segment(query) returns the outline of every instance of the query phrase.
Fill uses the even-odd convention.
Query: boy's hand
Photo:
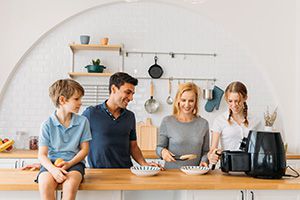
[[[56,181],[56,182],[61,183],[65,181],[66,180],[66,176],[65,175],[69,173],[65,170],[61,168],[55,167],[53,167],[49,172],[51,173],[53,177]]]
[[[62,169],[65,170],[66,170],[70,168],[71,166],[71,164],[67,161],[63,161],[56,166]]]

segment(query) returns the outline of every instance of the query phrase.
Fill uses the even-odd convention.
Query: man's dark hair
[[[111,89],[112,85],[115,85],[118,89],[123,85],[126,83],[129,83],[135,86],[138,84],[138,80],[135,78],[126,73],[122,72],[118,72],[114,74],[110,77],[109,84],[109,94],[111,93]]]

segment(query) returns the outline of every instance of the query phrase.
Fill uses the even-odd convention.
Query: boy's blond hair
[[[52,84],[49,88],[49,96],[56,107],[58,108],[60,104],[59,103],[59,98],[60,96],[64,96],[67,100],[72,97],[75,93],[76,92],[81,96],[85,95],[84,94],[84,90],[82,86],[77,82],[71,79],[60,79],[62,80],[58,80]]]

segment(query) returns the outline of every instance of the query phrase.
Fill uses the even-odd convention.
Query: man
[[[135,92],[135,87],[138,83],[138,80],[123,72],[119,72],[112,75],[109,82],[109,98],[104,103],[94,106],[89,107],[82,113],[89,119],[92,136],[92,140],[90,142],[90,150],[88,156],[88,162],[91,168],[128,168],[132,166],[131,157],[138,163],[143,166],[151,165],[158,166],[156,163],[147,163],[144,158],[139,147],[138,147],[136,139],[136,122],[134,113],[126,109],[129,102],[133,100],[133,96]]]

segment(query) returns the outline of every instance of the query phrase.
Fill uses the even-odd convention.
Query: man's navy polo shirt
[[[91,106],[86,109],[82,114],[87,117],[90,123],[92,138],[90,142],[90,148],[88,156],[88,162],[91,168],[130,168],[132,164],[130,156],[130,140],[136,140],[136,126],[135,117],[134,113],[126,109],[123,109],[121,114],[116,120],[107,108],[105,102],[104,103],[96,106]]]

